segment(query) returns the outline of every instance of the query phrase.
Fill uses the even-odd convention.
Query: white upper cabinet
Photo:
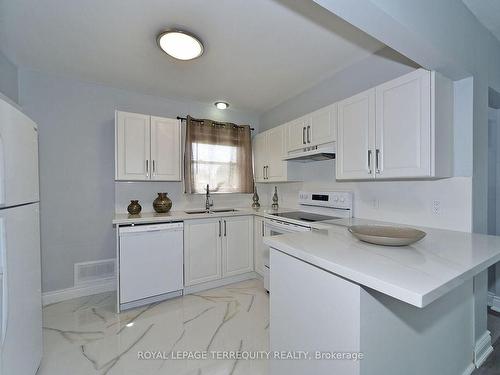
[[[115,130],[116,142],[115,146],[116,158],[115,166],[116,170],[116,174],[115,178],[118,180],[147,180],[150,176],[150,168],[149,164],[150,158],[150,116],[141,114],[122,112],[117,111],[115,118]]]
[[[286,152],[292,152],[314,146],[318,146],[324,144],[336,141],[337,125],[337,104],[335,104],[322,108],[298,119],[294,120],[287,124],[287,131],[286,129],[288,144]]]
[[[376,87],[376,140],[375,145],[377,178],[395,178],[432,176],[430,167],[431,161],[431,85],[430,72],[421,69]]]
[[[116,111],[115,116],[115,180],[135,180],[146,181],[150,180],[165,181],[180,181],[182,160],[181,155],[181,127],[180,120],[156,117],[140,114]]]
[[[338,103],[338,132],[336,162],[336,173],[337,179],[361,179],[372,178],[374,175],[373,163],[375,125],[375,89],[370,89]]]
[[[306,147],[306,131],[307,127],[305,118],[303,117],[296,120],[292,121],[287,125],[288,140],[288,151],[295,151]]]
[[[265,133],[261,133],[254,136],[253,141],[253,151],[254,173],[254,177],[256,182],[265,182],[265,180],[266,152],[267,138]]]
[[[337,103],[318,110],[314,112],[310,115],[309,126],[306,120],[306,139],[310,146],[314,146],[336,141],[337,127]]]
[[[286,126],[279,126],[272,129],[267,132],[267,143],[266,150],[267,160],[266,179],[270,181],[281,181],[286,180],[287,174],[286,162],[283,161],[286,151]]]
[[[375,88],[354,96],[339,103],[338,114],[337,164],[336,169],[338,179],[387,179],[448,177],[452,175],[453,151],[452,143],[453,109],[453,89],[451,81],[434,72],[420,69],[380,85]]]
[[[254,173],[255,182],[272,182],[287,181],[287,162],[282,159],[286,153],[286,134],[287,126],[283,125],[271,129],[255,136],[253,139]]]
[[[156,117],[151,117],[151,179],[163,181],[181,181],[181,131],[179,121],[180,120]]]

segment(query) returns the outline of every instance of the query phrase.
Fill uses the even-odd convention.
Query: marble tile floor
[[[185,296],[116,314],[115,309],[116,293],[107,293],[61,302],[44,307],[44,355],[38,375],[88,375],[92,374],[107,375],[191,374],[196,375],[223,374],[268,374],[267,361],[260,360],[209,359],[205,360],[185,359],[139,359],[140,353],[163,352],[169,354],[173,351],[267,351],[269,346],[269,299],[260,280],[250,280],[244,282]]]

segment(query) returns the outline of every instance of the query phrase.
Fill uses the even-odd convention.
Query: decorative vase
[[[131,215],[136,215],[140,213],[142,209],[141,205],[140,205],[138,200],[131,200],[131,203],[128,205],[127,210]]]
[[[258,195],[256,186],[254,183],[254,188],[253,201],[252,208],[254,208],[255,209],[260,207],[259,199],[259,195]]]
[[[273,210],[277,210],[279,207],[278,200],[278,196],[277,187],[275,186],[274,194],[272,198],[272,202],[273,200],[272,206],[271,206]]]
[[[154,210],[158,213],[166,213],[170,210],[172,206],[172,202],[170,198],[166,195],[169,193],[158,193],[158,197],[153,201],[153,206]]]

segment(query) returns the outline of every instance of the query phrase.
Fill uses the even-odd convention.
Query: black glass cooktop
[[[327,220],[336,219],[339,217],[328,216],[311,213],[299,211],[292,211],[294,212],[275,213],[271,215],[275,216],[292,219],[301,221],[310,222],[324,221]]]

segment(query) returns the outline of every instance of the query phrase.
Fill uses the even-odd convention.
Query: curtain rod
[[[188,119],[185,117],[177,116],[177,119],[180,120],[186,121]],[[256,130],[252,127],[249,129],[252,131]],[[216,120],[215,122],[217,122]],[[238,127],[240,127],[239,125]]]

